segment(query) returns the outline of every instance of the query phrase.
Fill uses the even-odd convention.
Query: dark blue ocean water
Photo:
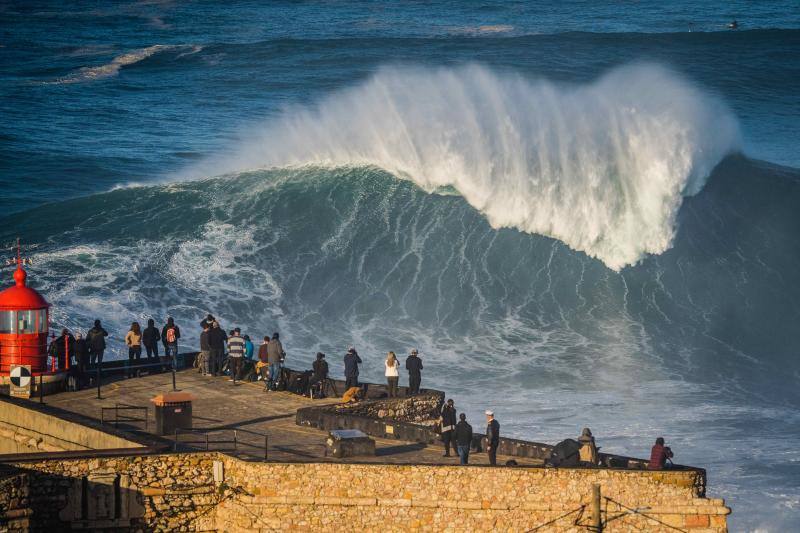
[[[526,2],[228,2],[0,3],[0,242],[23,238],[35,260],[29,277],[54,305],[57,324],[83,330],[98,316],[114,330],[116,351],[130,321],[174,315],[194,343],[192,327],[208,310],[257,337],[278,328],[296,365],[308,364],[317,349],[327,352],[335,370],[346,346],[355,344],[366,361],[364,377],[380,380],[382,353],[419,347],[426,361],[426,383],[448,390],[473,419],[492,406],[508,434],[552,443],[590,426],[606,451],[645,456],[654,437],[664,434],[680,461],[709,468],[710,493],[733,505],[732,531],[787,531],[800,526],[800,457],[794,443],[800,435],[796,325],[800,319],[800,149],[800,5],[796,2],[563,2],[553,6]]]

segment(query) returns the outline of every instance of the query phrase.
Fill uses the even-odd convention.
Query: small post
[[[178,428],[175,428],[174,433],[174,451],[177,451],[178,449]]]
[[[234,446],[234,450],[236,450],[238,449],[237,444],[237,430],[233,430],[234,436],[233,440]]]
[[[264,460],[267,461],[268,459],[268,435],[264,434],[265,441]]]
[[[601,507],[601,488],[600,484],[593,484],[592,489],[591,514],[591,530],[597,533],[602,533]]]
[[[176,358],[174,354],[172,354],[172,381],[173,391],[177,391],[176,384]]]
[[[43,376],[40,372],[39,381],[39,400],[40,404],[43,404]]]
[[[98,360],[97,365],[96,377],[97,385],[97,399],[101,399],[101,370],[100,363]]]

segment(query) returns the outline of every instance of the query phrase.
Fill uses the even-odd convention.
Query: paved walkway
[[[326,431],[295,425],[295,413],[299,408],[326,403],[337,403],[338,399],[313,400],[286,392],[265,392],[262,382],[233,384],[226,378],[205,377],[190,369],[177,373],[177,388],[182,392],[190,392],[195,398],[193,405],[193,423],[195,429],[220,430],[209,433],[210,447],[246,459],[264,459],[264,434],[268,435],[268,459],[277,462],[336,461],[419,464],[458,464],[458,457],[443,458],[443,447],[376,438],[376,456],[340,459],[325,456]],[[45,398],[44,403],[99,420],[101,416],[101,407],[112,407],[119,404],[147,407],[149,420],[148,432],[154,432],[154,405],[149,400],[158,394],[172,392],[172,375],[167,373],[128,379],[110,383],[102,388],[102,400],[96,399],[96,389],[60,393]],[[185,448],[205,449],[205,435],[181,435],[179,439]],[[488,464],[487,454],[472,454],[472,464]],[[127,426],[120,424],[119,429],[144,429],[144,424],[134,422]],[[235,430],[238,449],[233,449],[233,443],[213,443],[219,440],[232,441]],[[533,460],[515,458],[521,464],[537,464]],[[508,457],[498,456],[498,463],[503,464]],[[164,436],[173,441],[175,436]]]

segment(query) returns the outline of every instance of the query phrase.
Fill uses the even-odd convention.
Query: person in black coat
[[[441,436],[445,450],[444,457],[450,457],[450,453],[451,443],[455,449],[454,435],[454,431],[456,423],[456,411],[453,400],[449,399],[443,406],[440,417],[441,431]]]
[[[487,425],[486,435],[487,441],[487,452],[489,457],[490,465],[496,466],[497,448],[499,444],[500,434],[500,428],[499,423],[495,420],[493,411],[488,410],[486,411]]]
[[[90,364],[95,364],[95,361],[98,365],[102,364],[103,357],[106,346],[105,338],[109,335],[102,327],[100,319],[94,321],[94,327],[87,332],[87,343],[89,347],[90,359]]]
[[[75,344],[75,357],[77,362],[78,376],[78,388],[82,388],[88,385],[89,381],[88,377],[89,359],[89,348],[86,339],[85,340],[79,331],[76,335]]]
[[[423,366],[421,359],[418,356],[418,352],[416,349],[412,349],[410,354],[406,361],[406,368],[409,374],[409,379],[408,396],[419,394],[421,382],[421,373]]]
[[[217,321],[214,321],[207,337],[209,349],[209,371],[211,375],[216,376],[221,372],[224,355],[225,343],[228,337]]]
[[[457,423],[453,432],[457,452],[459,456],[461,465],[468,465],[469,454],[473,436],[472,426],[466,422],[466,415],[462,412],[459,416],[459,422]]]
[[[305,391],[306,395],[310,392],[313,386],[327,379],[329,371],[328,363],[325,360],[325,354],[320,352],[316,353],[316,359],[312,364],[313,373],[309,381],[307,390]]]
[[[71,333],[66,329],[62,329],[61,335],[53,341],[55,354],[59,370],[63,370],[66,368],[67,356],[68,353],[70,358],[75,357],[75,339]]]
[[[353,387],[358,387],[359,367],[357,366],[363,362],[357,353],[354,347],[350,347],[347,353],[344,357],[345,373],[346,383],[345,390],[348,390]]]
[[[142,333],[142,344],[144,345],[149,364],[153,358],[158,358],[159,354],[158,347],[158,343],[161,339],[161,336],[158,330],[155,326],[155,321],[149,318],[147,326]]]

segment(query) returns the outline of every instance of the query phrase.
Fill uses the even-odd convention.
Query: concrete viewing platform
[[[552,445],[501,438],[496,468],[488,465],[480,422],[475,421],[470,466],[458,466],[458,457],[445,458],[434,426],[444,393],[428,390],[417,396],[387,399],[382,385],[367,385],[366,400],[342,405],[340,398],[312,399],[288,392],[265,392],[263,382],[233,383],[226,378],[204,377],[191,368],[176,373],[177,390],[191,403],[165,405],[182,423],[191,420],[192,431],[157,435],[154,397],[173,391],[171,372],[124,379],[124,368],[104,378],[99,400],[96,389],[61,393],[28,400],[10,398],[0,401],[0,529],[17,532],[73,529],[131,531],[195,531],[242,532],[362,530],[371,531],[633,531],[726,533],[729,509],[721,499],[707,498],[704,469],[677,466],[663,471],[646,470],[641,459],[601,454],[597,465],[542,467],[543,459],[551,457]],[[341,458],[331,457],[326,440],[333,429],[359,430],[375,441],[360,437],[346,443],[364,455]]]
[[[285,391],[265,392],[263,382],[237,382],[235,386],[227,377],[205,377],[192,368],[177,372],[177,390],[193,395],[193,434],[180,432],[178,450],[206,450],[205,433],[209,435],[209,449],[247,460],[264,460],[265,434],[267,438],[267,460],[277,462],[360,462],[398,464],[458,464],[458,458],[453,450],[453,457],[442,457],[443,445],[401,441],[394,439],[375,438],[376,448],[375,456],[362,456],[339,459],[325,455],[328,431],[295,424],[297,409],[341,403],[341,398],[312,399]],[[108,409],[101,415],[101,408],[112,408],[118,405],[148,408],[148,423],[146,429],[144,422],[119,422],[116,428],[122,432],[145,433],[155,438],[154,405],[150,400],[159,394],[172,392],[172,374],[164,373],[113,381],[102,387],[100,400],[96,399],[96,389],[92,388],[76,392],[64,392],[45,397],[45,404],[95,420],[105,419],[105,427],[113,428],[114,411]],[[470,457],[470,464],[489,464],[486,453],[472,453]],[[519,465],[540,465],[543,461],[533,458],[513,457]],[[141,412],[120,411],[120,417],[142,417]],[[483,428],[482,421],[473,421],[473,431],[480,432]],[[157,438],[174,444],[174,434]],[[503,464],[512,457],[498,454],[498,463]],[[236,435],[236,450],[233,443],[234,431]]]

